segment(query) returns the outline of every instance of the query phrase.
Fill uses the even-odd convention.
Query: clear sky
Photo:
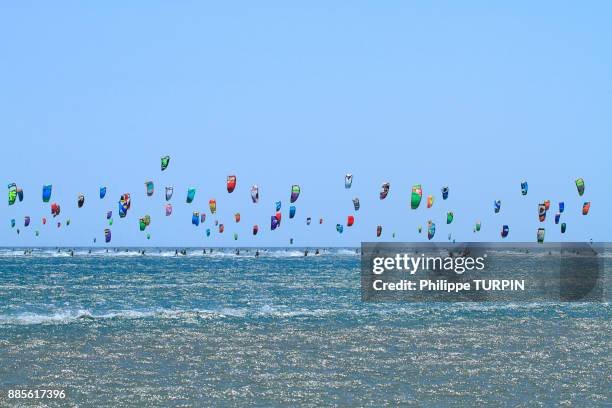
[[[0,132],[3,148],[0,170],[5,187],[1,208],[0,245],[90,245],[94,236],[102,246],[106,210],[116,211],[120,193],[131,192],[133,205],[126,219],[114,219],[112,245],[287,245],[291,236],[297,245],[354,245],[375,239],[376,224],[383,225],[383,240],[424,241],[416,228],[431,219],[438,225],[436,240],[445,242],[450,231],[456,240],[499,241],[502,223],[511,226],[509,240],[534,242],[538,226],[537,203],[549,198],[553,204],[545,224],[547,240],[611,240],[612,142],[612,5],[608,2],[418,2],[306,2],[300,6],[283,2],[181,2],[131,2],[17,2],[0,6]],[[72,225],[58,230],[40,193],[44,183],[53,183],[53,200],[62,204],[61,222],[70,216]],[[437,198],[432,209],[410,210],[410,188],[416,182]],[[26,191],[24,201],[8,207],[5,184],[15,182]],[[563,238],[553,220],[558,200],[565,200],[567,232]],[[210,197],[218,200],[218,219],[227,226],[224,235],[217,234],[207,207]],[[287,219],[291,184],[302,185],[295,220]],[[164,218],[163,186],[174,185],[174,215]],[[282,200],[284,220],[279,231],[269,231],[276,200]],[[138,230],[138,217],[151,214],[150,241]],[[353,213],[357,222],[340,236],[334,227]],[[191,225],[191,211],[206,211],[208,220],[198,228]],[[226,175],[237,174],[238,186],[233,194],[225,192]],[[260,204],[252,205],[248,190],[253,183],[260,185]],[[586,194],[579,198],[574,183],[576,176],[586,179]],[[377,199],[383,181],[392,183],[387,200]],[[194,203],[185,204],[187,186],[198,187]],[[144,181],[154,180],[157,193],[146,198]],[[161,173],[159,159],[167,154],[172,157],[169,169]],[[344,173],[354,173],[353,189],[344,190]],[[581,216],[582,201],[592,200],[590,215]],[[520,195],[520,181],[529,180],[529,195]],[[450,199],[441,201],[440,187],[450,186]],[[493,214],[493,199],[502,199],[502,212]],[[77,210],[78,193],[86,194],[85,207]],[[109,186],[106,199],[98,199],[99,186]],[[455,222],[444,225],[448,210],[455,212]],[[478,235],[471,232],[476,219],[484,226]],[[351,198],[361,199],[361,209],[354,213]],[[21,234],[10,228],[10,218],[16,218]],[[258,237],[249,235],[253,224],[261,225]],[[33,218],[30,228],[22,227],[25,214]],[[234,211],[243,214],[239,225],[233,223]],[[207,226],[214,231],[209,239],[204,236]],[[307,216],[314,218],[311,226],[304,225]],[[41,226],[43,214],[50,222]]]

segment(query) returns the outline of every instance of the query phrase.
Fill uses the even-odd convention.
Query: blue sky
[[[297,245],[354,245],[375,239],[376,225],[383,224],[383,239],[425,241],[416,228],[431,219],[439,226],[435,240],[445,241],[450,231],[456,240],[498,241],[502,223],[510,225],[510,240],[534,242],[538,226],[537,204],[545,199],[566,201],[567,234],[562,238],[551,211],[545,224],[548,240],[610,240],[611,164],[612,41],[609,3],[529,2],[494,4],[487,2],[309,2],[300,6],[279,2],[217,4],[152,2],[108,3],[17,3],[3,6],[0,15],[1,54],[0,125],[4,153],[0,168],[4,185],[14,181],[25,190],[25,201],[9,207],[5,198],[1,205],[0,245],[89,245],[95,236],[101,243],[107,209],[115,211],[120,193],[132,192],[133,204],[127,219],[114,218],[113,245],[287,245],[291,236]],[[51,220],[49,206],[39,198],[44,183],[54,184],[53,200],[63,205],[60,220],[72,219],[70,227],[40,226],[42,215]],[[417,182],[437,198],[432,209],[409,210],[410,187]],[[205,238],[205,228],[213,228],[208,199],[215,197],[226,233]],[[175,186],[174,215],[163,217],[163,187],[167,185]],[[282,200],[285,219],[280,230],[268,231],[276,200]],[[296,219],[287,220],[291,184],[301,184]],[[150,242],[138,230],[138,217],[151,214]],[[196,229],[191,224],[191,211],[206,211],[208,221]],[[334,228],[352,213],[357,223],[339,236]],[[239,187],[231,195],[225,191],[226,175],[237,174]],[[258,183],[262,199],[256,206],[250,202],[249,187]],[[574,184],[576,176],[586,179],[586,196],[578,197]],[[383,181],[391,182],[390,196],[382,202],[377,194]],[[154,180],[157,193],[151,198],[145,197],[145,180]],[[189,185],[198,189],[193,205],[183,203]],[[169,169],[160,173],[159,158],[167,154],[172,157]],[[344,190],[344,173],[354,173],[353,189]],[[592,201],[591,212],[586,218],[579,212],[583,201]],[[106,200],[97,199],[99,185],[109,186]],[[85,207],[77,210],[76,199],[80,191],[86,195]],[[521,197],[520,181],[529,180],[529,195]],[[440,187],[450,186],[450,199],[441,201]],[[494,215],[491,202],[502,199],[502,212]],[[361,197],[361,211],[354,213],[351,198]],[[452,226],[444,225],[448,210],[456,213]],[[16,218],[22,232],[17,237],[9,219]],[[260,236],[250,237],[252,224],[260,224]],[[476,219],[484,226],[478,235],[471,232]],[[25,214],[33,218],[31,227],[22,228]],[[242,213],[241,224],[233,224],[233,212]],[[310,228],[305,225],[307,215],[314,219]]]

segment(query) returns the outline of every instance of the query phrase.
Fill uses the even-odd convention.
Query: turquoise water
[[[367,304],[360,301],[359,257],[353,249],[329,249],[320,256],[303,257],[300,250],[268,249],[255,259],[252,250],[242,249],[239,257],[229,250],[202,255],[202,249],[190,249],[185,256],[174,256],[174,249],[147,249],[144,257],[134,249],[122,252],[80,249],[73,255],[51,249],[34,250],[31,256],[8,249],[0,251],[0,391],[27,387],[67,389],[67,405],[104,407],[143,406],[377,406],[391,405],[438,406],[610,406],[611,373],[610,335],[612,310],[608,303],[557,304],[553,303],[503,304]]]

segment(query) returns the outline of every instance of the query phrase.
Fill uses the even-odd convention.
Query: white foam
[[[54,257],[115,257],[119,258],[130,257],[176,257],[177,259],[185,257],[230,258],[255,258],[255,252],[258,251],[261,258],[304,258],[304,251],[308,249],[308,257],[315,256],[315,249],[267,248],[217,248],[211,253],[209,248],[204,254],[203,249],[187,249],[185,255],[181,254],[179,249],[159,248],[149,248],[115,249],[108,248],[108,253],[106,248],[79,248],[72,250],[65,248],[60,249],[38,248],[30,248],[31,252],[26,253],[26,249],[5,249],[0,249],[0,257],[21,257],[25,258],[32,257],[41,258]],[[323,257],[330,256],[359,256],[358,250],[347,248],[325,248],[319,250],[319,256]],[[239,254],[235,254],[238,249]]]

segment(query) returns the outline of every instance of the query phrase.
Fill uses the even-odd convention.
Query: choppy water
[[[257,260],[251,250],[235,257],[229,249],[202,256],[202,250],[190,250],[187,256],[174,257],[174,250],[148,250],[144,257],[135,250],[116,252],[77,250],[74,257],[51,250],[35,250],[31,256],[23,256],[23,251],[0,250],[0,392],[14,387],[63,388],[68,392],[67,405],[104,407],[141,406],[208,406],[231,405],[272,406],[377,406],[392,405],[437,406],[610,406],[612,385],[610,341],[612,311],[609,304],[363,304],[360,299],[359,258],[352,249],[330,250],[319,256],[302,257],[303,251],[267,250]]]

